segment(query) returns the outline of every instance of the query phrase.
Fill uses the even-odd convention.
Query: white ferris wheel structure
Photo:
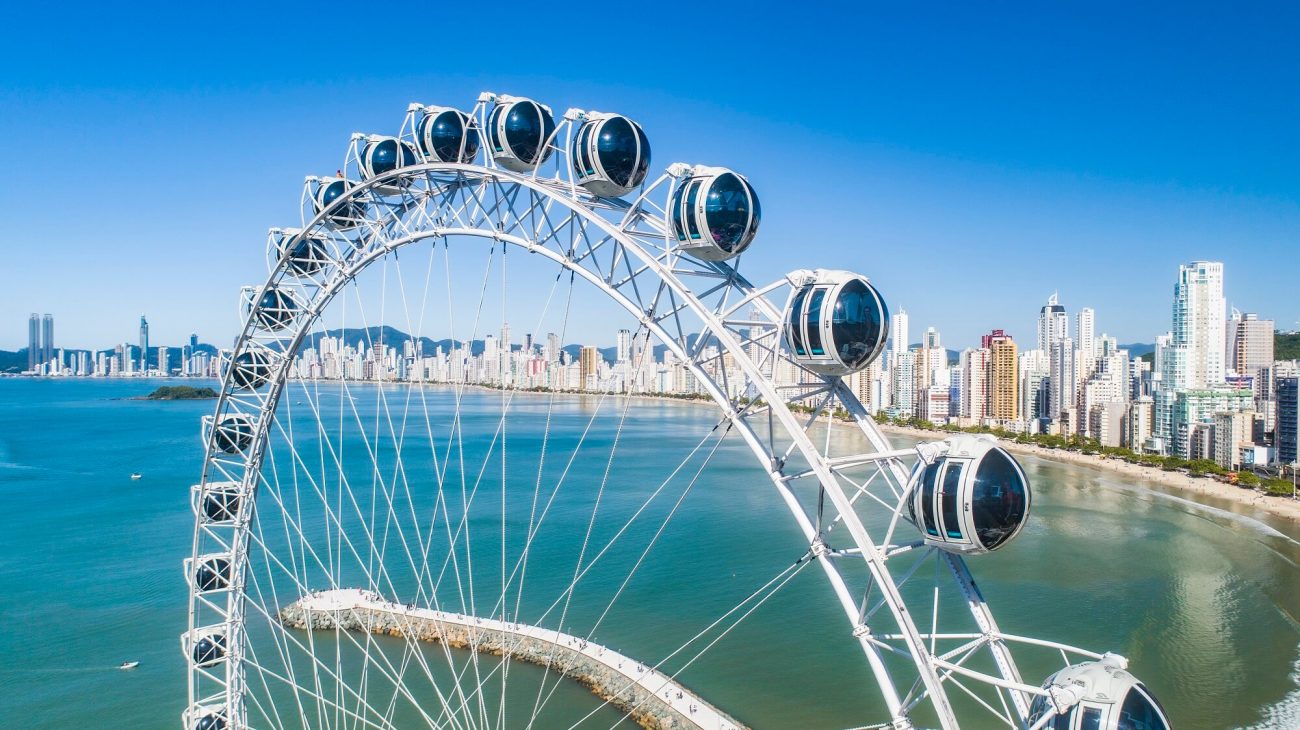
[[[570,109],[556,122],[550,109],[529,99],[484,93],[470,112],[413,103],[396,135],[354,135],[340,175],[307,178],[299,227],[271,230],[267,281],[242,293],[243,329],[228,356],[216,412],[204,421],[205,459],[201,482],[193,487],[194,543],[184,569],[190,590],[189,628],[181,638],[189,675],[185,730],[232,728],[463,728],[627,726],[716,728],[765,725],[740,707],[716,708],[687,687],[681,672],[778,591],[802,590],[799,600],[836,605],[845,620],[837,634],[869,667],[861,727],[1161,730],[1167,715],[1122,658],[1017,633],[997,621],[966,561],[988,560],[1019,533],[1031,511],[1030,485],[1015,459],[988,437],[961,436],[905,448],[892,446],[845,380],[881,357],[889,330],[886,302],[866,278],[850,272],[802,268],[772,283],[752,284],[737,269],[762,219],[756,191],[745,177],[724,168],[675,163],[654,175],[647,132],[624,116]],[[613,410],[561,438],[555,395],[521,394],[516,373],[489,378],[493,390],[472,391],[467,368],[498,306],[505,321],[507,278],[538,283],[540,305],[516,315],[550,321],[563,337],[578,288],[621,313],[646,351],[658,345],[714,404],[714,424],[641,492],[618,481],[636,446],[621,391],[590,394]],[[693,505],[686,493],[710,481],[709,462],[724,440],[749,457],[758,488],[776,497],[790,518],[770,540],[791,536],[788,567],[725,598],[729,607],[645,655],[602,639],[613,607],[626,608],[638,583],[658,568],[656,547]],[[298,366],[339,310],[355,333],[390,323],[416,335],[436,328],[426,316],[445,309],[448,377],[417,376],[400,392]],[[568,676],[595,692],[591,710],[554,714]],[[532,397],[528,426],[541,440],[520,437],[518,408]],[[791,581],[804,571],[822,576],[829,592]],[[599,599],[586,595],[598,576],[613,588]],[[375,277],[386,290],[375,297],[360,290]]]

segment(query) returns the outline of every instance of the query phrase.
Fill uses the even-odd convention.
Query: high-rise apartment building
[[[1068,316],[1063,306],[1059,304],[1058,296],[1054,293],[1040,311],[1038,327],[1038,349],[1050,353],[1053,343],[1068,336]]]
[[[41,357],[40,362],[47,363],[54,358],[54,320],[51,314],[47,313],[43,315],[41,325]]]
[[[1074,344],[1072,339],[1067,336],[1053,342],[1049,355],[1049,393],[1047,417],[1054,422],[1063,418],[1062,414],[1067,409],[1073,410],[1076,390],[1076,373],[1074,359]],[[1071,429],[1075,428],[1075,424],[1071,424]]]
[[[1279,464],[1295,465],[1300,458],[1300,375],[1277,378],[1277,418],[1275,426],[1276,445]]]
[[[1163,452],[1188,456],[1190,447],[1189,437],[1195,424],[1183,419],[1201,413],[1198,404],[1208,401],[1200,392],[1224,387],[1226,372],[1226,340],[1225,301],[1223,295],[1223,263],[1198,261],[1179,266],[1172,307],[1172,328],[1167,338],[1158,338],[1156,359],[1159,371],[1155,396],[1154,444]],[[1182,395],[1197,390],[1198,396],[1184,402]]]
[[[910,346],[909,339],[909,324],[908,315],[905,310],[899,309],[891,318],[891,325],[890,335],[892,339],[891,345],[891,349],[895,357],[900,354],[908,351]]]
[[[149,326],[144,314],[142,314],[140,319],[139,340],[140,354],[139,371],[146,374],[148,370],[149,334]]]
[[[617,331],[616,344],[616,362],[621,363],[626,363],[631,360],[632,340],[631,332],[627,329],[621,329]]]
[[[989,393],[989,414],[992,418],[1003,421],[1012,421],[1020,418],[1019,403],[1019,367],[1017,346],[1011,336],[1005,334],[1003,330],[993,330],[991,333],[982,337],[981,346],[990,352],[988,383]]]
[[[579,372],[581,387],[585,389],[596,389],[599,375],[599,364],[601,359],[598,349],[594,346],[583,346],[580,351]]]
[[[969,348],[960,354],[960,405],[958,413],[959,417],[979,423],[989,415],[990,395],[989,379],[991,368],[991,354],[989,349],[981,348]]]
[[[1173,346],[1183,345],[1187,346],[1183,387],[1192,388],[1214,387],[1225,382],[1226,355],[1225,350],[1225,300],[1223,294],[1223,263],[1199,261],[1180,266],[1172,310],[1173,318]]]
[[[34,371],[39,363],[39,359],[42,353],[40,322],[40,316],[36,313],[31,313],[29,320],[28,361],[28,365],[27,370]]]
[[[1082,354],[1082,358],[1087,359],[1095,356],[1095,311],[1091,308],[1085,307],[1080,309],[1076,316],[1076,337],[1077,349]]]
[[[1234,315],[1228,322],[1225,344],[1227,352],[1227,368],[1240,376],[1256,377],[1260,369],[1270,367],[1274,360],[1274,347],[1275,325],[1273,320],[1259,319],[1258,315],[1253,313],[1242,314],[1234,311]]]

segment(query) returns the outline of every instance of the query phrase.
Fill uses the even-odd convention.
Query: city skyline
[[[1283,31],[1294,26],[1294,8],[1218,8],[1171,16],[1151,8],[1127,8],[1122,23],[1109,22],[1104,12],[1028,7],[995,24],[978,8],[949,7],[941,24],[919,9],[848,9],[852,22],[776,30],[734,15],[717,16],[719,48],[807,41],[797,56],[747,58],[746,73],[721,84],[684,55],[602,69],[570,54],[536,54],[530,45],[499,44],[483,54],[469,38],[450,38],[436,69],[379,65],[349,69],[347,77],[309,57],[273,52],[256,26],[205,17],[202,35],[186,8],[48,17],[49,9],[28,5],[13,10],[17,26],[46,28],[5,46],[0,131],[18,141],[9,158],[18,170],[61,166],[111,175],[111,186],[136,196],[84,195],[73,204],[37,186],[14,186],[0,197],[0,211],[11,224],[0,318],[13,323],[34,309],[57,315],[69,342],[84,342],[164,303],[177,317],[155,320],[152,338],[177,343],[195,328],[222,342],[235,333],[228,292],[265,279],[260,262],[267,228],[298,224],[296,201],[304,173],[337,170],[352,131],[394,132],[410,100],[469,107],[482,89],[534,96],[556,108],[601,106],[642,122],[654,146],[654,170],[676,161],[729,164],[750,177],[764,203],[764,224],[741,270],[758,283],[807,265],[855,270],[871,278],[889,302],[943,328],[954,342],[972,342],[993,326],[1027,339],[1017,320],[1055,290],[1072,308],[1090,304],[1123,342],[1145,341],[1162,327],[1167,293],[1159,273],[1196,258],[1219,261],[1243,275],[1226,297],[1239,309],[1265,313],[1289,329],[1300,316],[1283,262],[1298,248],[1300,185],[1288,69],[1300,67],[1300,52]],[[608,18],[649,38],[675,36],[674,23],[613,7]],[[122,46],[112,28],[145,24],[159,31],[149,46]],[[262,7],[270,26],[327,23]],[[0,350],[20,349],[22,331],[0,328]],[[37,70],[22,61],[33,56],[50,59]],[[158,155],[160,149],[203,153]],[[174,60],[159,69],[159,52]]]

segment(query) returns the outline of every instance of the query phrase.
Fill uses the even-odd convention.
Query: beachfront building
[[[1280,464],[1295,465],[1300,459],[1300,376],[1288,376],[1277,379],[1277,415],[1275,431],[1275,439],[1277,459]]]

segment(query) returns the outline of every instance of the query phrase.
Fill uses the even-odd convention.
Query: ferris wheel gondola
[[[470,116],[456,109],[444,107],[421,107],[422,114],[417,125],[415,137],[423,160],[428,163],[472,163],[477,156],[480,144],[479,128],[477,122]]]
[[[670,210],[672,230],[681,250],[697,258],[708,261],[723,261],[736,257],[750,245],[757,233],[761,217],[761,209],[756,192],[745,178],[725,168],[696,166],[678,185]]]
[[[619,197],[626,195],[643,183],[647,174],[651,158],[650,143],[639,124],[621,115],[589,112],[578,129],[572,147],[571,160],[576,183],[598,196]]]
[[[553,151],[552,140],[556,130],[556,123],[549,107],[527,98],[499,96],[488,118],[487,133],[492,159],[503,168],[518,173],[531,173],[551,157]]]

